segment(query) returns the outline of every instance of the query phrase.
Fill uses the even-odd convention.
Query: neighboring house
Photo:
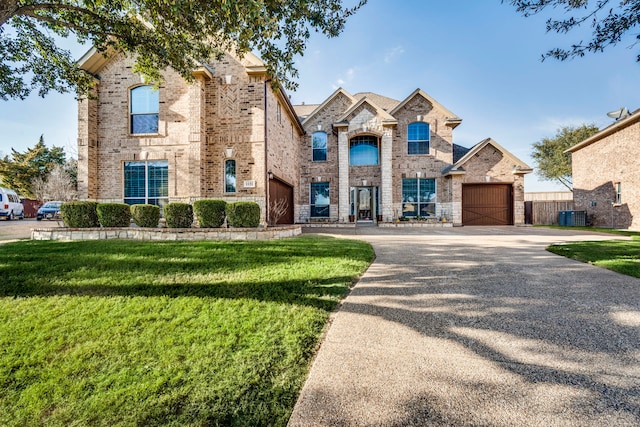
[[[158,89],[141,82],[141,77],[131,71],[133,59],[121,54],[108,59],[92,48],[79,62],[81,67],[96,77],[96,98],[79,100],[78,159],[78,189],[80,199],[122,202],[131,204],[148,203],[160,205],[173,201],[191,202],[203,198],[216,198],[228,201],[256,201],[261,207],[263,225],[269,221],[269,211],[266,207],[281,199],[286,199],[287,210],[279,222],[290,223],[294,222],[295,191],[299,178],[298,149],[303,130],[286,94],[280,89],[273,89],[264,65],[256,56],[249,53],[241,59],[229,54],[194,71],[194,82],[190,84],[170,69],[164,73],[164,80]]]
[[[567,150],[571,153],[572,165],[574,209],[586,211],[593,225],[603,227],[640,229],[640,173],[638,169],[640,154],[640,108],[628,116],[617,121],[599,132]]]
[[[242,59],[229,54],[194,71],[194,82],[189,83],[169,69],[158,89],[144,83],[131,69],[134,60],[122,54],[106,59],[93,48],[80,61],[81,67],[96,77],[96,96],[79,101],[78,186],[80,199],[163,205],[172,201],[192,202],[202,198],[256,201],[261,207],[261,224],[272,223],[275,202],[284,200],[288,209],[277,223],[340,222],[378,223],[417,217],[468,225],[524,224],[524,175],[532,170],[490,138],[469,149],[453,144],[453,131],[462,121],[419,88],[402,101],[371,93],[350,94],[339,88],[321,105],[292,106],[282,88],[273,89],[262,60],[249,53]]]
[[[457,116],[419,89],[400,101],[369,92],[352,95],[340,88],[320,105],[295,105],[306,134],[300,152],[300,174],[298,222],[389,222],[404,218],[429,218],[467,225],[524,224],[524,175],[533,170],[491,139],[486,139],[469,149],[453,144],[453,131],[462,121]]]

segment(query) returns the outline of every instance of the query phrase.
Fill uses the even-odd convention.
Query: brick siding
[[[640,156],[640,120],[572,153],[572,161],[574,197],[574,210],[585,210],[595,226],[604,227],[640,229],[640,174],[638,170],[638,160]],[[616,189],[614,185],[619,182],[622,187],[622,204],[613,204],[616,198]]]

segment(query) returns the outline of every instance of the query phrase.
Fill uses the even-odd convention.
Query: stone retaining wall
[[[388,223],[379,223],[377,227],[386,228],[446,228],[455,226],[452,222],[410,222],[400,221],[402,222]]]
[[[197,228],[179,229],[157,228],[139,228],[135,227],[123,228],[37,228],[31,230],[31,240],[62,240],[66,241],[81,240],[129,239],[134,240],[169,241],[184,241],[217,240],[223,241],[236,240],[267,240],[293,237],[301,234],[301,225],[261,228],[233,228],[229,229],[215,228]]]

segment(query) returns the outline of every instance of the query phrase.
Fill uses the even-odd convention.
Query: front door
[[[373,221],[374,216],[373,207],[373,202],[372,191],[371,187],[358,187],[357,190],[357,221]]]

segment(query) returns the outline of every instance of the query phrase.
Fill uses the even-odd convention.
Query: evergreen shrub
[[[173,202],[164,206],[164,215],[166,222],[166,226],[169,228],[191,228],[193,221],[193,208],[190,204],[178,202]]]
[[[259,226],[260,220],[260,208],[258,204],[254,202],[233,202],[226,205],[226,210],[227,222],[229,226],[239,228],[254,228]]]
[[[60,208],[61,217],[66,227],[73,228],[94,228],[99,227],[99,221],[97,213],[97,202],[87,201],[76,201],[72,202],[63,203]]]
[[[130,207],[131,211],[131,215],[135,224],[139,227],[148,228],[154,228],[158,227],[160,216],[160,210],[159,206],[147,204],[140,204],[136,205],[133,205]]]
[[[195,201],[193,205],[194,214],[202,228],[218,228],[222,226],[224,222],[226,214],[225,215],[226,202],[222,200],[203,199]]]
[[[126,227],[130,226],[131,216],[130,206],[128,204],[120,203],[101,203],[97,205],[97,213],[100,225],[103,227]]]

